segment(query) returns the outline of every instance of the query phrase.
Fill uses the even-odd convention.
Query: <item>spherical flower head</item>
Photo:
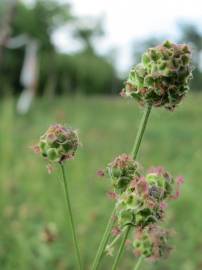
[[[117,223],[118,227],[122,228],[125,226],[129,225],[140,228],[144,228],[151,225],[151,224],[155,224],[163,219],[165,214],[165,210],[167,205],[166,203],[168,199],[177,199],[179,196],[179,190],[181,185],[184,181],[182,176],[178,177],[175,179],[162,167],[154,167],[148,170],[148,171],[144,177],[140,171],[130,174],[129,175],[129,179],[125,185],[120,187],[117,182],[122,175],[120,168],[127,168],[128,163],[124,157],[124,162],[122,162],[122,155],[114,160],[110,165],[110,174],[114,183],[115,189],[119,191],[115,193],[116,205],[116,210],[115,214],[117,219]],[[114,167],[116,169],[114,173],[113,171]],[[117,172],[117,166],[119,170]]]
[[[139,164],[135,161],[133,159],[130,155],[124,154],[122,154],[117,157],[108,165],[107,170],[109,175],[112,180],[112,183],[115,190],[115,192],[120,193],[124,192],[127,188],[129,184],[134,177],[135,175],[139,175],[140,173],[140,168]]]
[[[133,180],[127,190],[120,195],[117,199],[116,206],[116,211],[118,226],[123,227],[127,225],[132,225],[132,226],[144,228],[150,224],[155,223],[162,219],[164,213],[158,201],[157,201],[149,196],[149,192],[148,185],[144,177],[140,177]]]
[[[39,150],[42,156],[48,160],[49,162],[58,163],[64,162],[65,160],[73,158],[78,147],[79,143],[79,141],[78,136],[76,131],[70,128],[67,128],[60,124],[53,124],[55,125],[51,125],[48,129],[40,138],[39,145],[38,143]]]
[[[169,231],[156,226],[151,225],[144,230],[138,231],[139,232],[135,234],[135,239],[133,242],[134,252],[137,256],[141,256],[141,255],[147,258],[149,258],[153,260],[157,260],[161,258],[166,258],[169,254],[171,250],[171,248],[169,244],[168,243],[168,239],[170,235]]]
[[[189,89],[189,83],[192,77],[191,53],[189,47],[185,44],[176,44],[166,41],[161,45],[148,49],[143,55],[140,63],[133,67],[126,82],[125,88],[123,90],[122,95],[130,96],[136,99],[141,105],[150,104],[156,107],[160,107],[164,106],[166,109],[173,110],[180,102]]]

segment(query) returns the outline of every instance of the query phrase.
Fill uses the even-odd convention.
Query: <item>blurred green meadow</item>
[[[65,214],[66,209],[59,177],[61,172],[57,167],[51,175],[47,174],[46,164],[43,159],[32,152],[31,147],[50,124],[57,122],[66,123],[79,130],[79,134],[82,144],[74,160],[67,163],[66,168],[68,174],[74,213],[76,220],[85,269],[89,269],[108,218],[113,207],[113,202],[105,195],[110,189],[110,181],[106,178],[101,179],[95,175],[97,170],[104,167],[117,155],[123,152],[130,152],[137,130],[142,111],[135,102],[121,99],[94,97],[89,98],[79,97],[49,99],[40,99],[35,101],[29,114],[25,116],[18,116],[15,111],[15,100],[9,99],[0,102],[0,270],[72,270],[76,269],[69,227]],[[201,216],[202,210],[202,125],[201,121],[202,111],[202,95],[188,95],[183,103],[174,113],[159,109],[153,109],[139,155],[139,160],[145,168],[155,165],[164,165],[174,176],[183,175],[185,180],[179,200],[171,202],[164,226],[173,228],[176,232],[172,241],[174,249],[169,259],[155,263],[146,262],[142,266],[141,270],[193,270],[202,269],[202,220]],[[121,262],[119,269],[126,270],[132,270],[136,260],[131,251],[127,250]],[[103,262],[101,270],[110,269],[113,258],[107,257]]]

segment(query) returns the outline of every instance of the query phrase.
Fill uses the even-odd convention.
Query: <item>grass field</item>
[[[0,103],[0,228],[0,270],[55,270],[76,269],[68,226],[65,214],[66,210],[57,169],[53,174],[48,175],[44,161],[39,157],[33,154],[30,147],[47,128],[50,124],[55,122],[70,123],[72,127],[78,128],[82,145],[74,161],[70,161],[67,165],[67,169],[70,180],[71,194],[75,217],[78,224],[78,228],[85,269],[90,269],[89,267],[113,205],[106,195],[110,187],[108,179],[100,180],[96,175],[97,169],[102,168],[118,154],[124,152],[130,152],[139,121],[142,112],[134,102],[120,99],[100,98],[64,98],[60,99],[36,101],[28,115],[24,116],[16,116],[14,109],[14,101],[6,100]],[[169,259],[153,264],[147,262],[142,266],[141,270],[202,270],[202,217],[202,126],[202,99],[201,95],[194,96],[190,95],[174,113],[168,112],[163,109],[153,109],[151,116],[139,155],[139,160],[146,167],[153,165],[163,165],[175,175],[184,175],[185,180],[180,199],[171,203],[166,220],[166,225],[176,230],[176,234],[173,240],[174,249]],[[127,250],[120,266],[120,270],[132,270],[136,258]],[[51,224],[57,231],[56,240],[49,244],[43,241],[44,229]],[[113,259],[109,257],[103,263],[102,270],[109,270]]]

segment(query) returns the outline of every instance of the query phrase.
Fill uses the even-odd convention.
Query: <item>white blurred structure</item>
[[[20,81],[24,88],[18,100],[17,105],[17,112],[20,114],[26,114],[29,110],[34,97],[36,93],[36,89],[38,80],[39,65],[38,64],[38,51],[39,47],[38,42],[34,39],[29,38],[27,35],[20,35],[20,36],[13,38],[11,38],[7,44],[8,49],[16,49],[25,46],[25,55],[23,64],[20,77]]]

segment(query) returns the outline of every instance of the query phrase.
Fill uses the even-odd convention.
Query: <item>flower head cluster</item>
[[[152,225],[148,227],[147,226],[146,230],[140,230],[135,233],[135,238],[133,242],[133,246],[135,255],[138,256],[143,256],[150,259],[155,260],[162,258],[166,258],[169,254],[171,250],[171,248],[169,244],[168,245],[168,240],[170,235],[169,231],[157,226],[152,226]]]
[[[79,145],[79,141],[78,136],[76,131],[70,128],[66,128],[60,124],[55,124],[50,126],[46,132],[41,136],[38,144],[35,148],[40,154],[50,162],[56,163],[60,163],[68,159],[70,159],[74,156],[77,149]]]
[[[112,180],[115,195],[114,197],[116,201],[115,209],[116,229],[116,239],[120,237],[120,236],[127,226],[131,226],[136,230],[135,239],[133,245],[135,253],[150,258],[157,259],[161,257],[165,257],[169,252],[170,248],[167,243],[168,231],[160,228],[157,224],[164,219],[167,201],[178,198],[180,185],[183,183],[183,177],[177,177],[176,179],[162,167],[155,167],[151,168],[144,174],[140,169],[140,165],[129,156],[125,154],[121,154],[114,161],[109,164],[107,169]],[[113,253],[115,240],[107,246],[106,250],[109,255]],[[122,180],[122,178],[128,180]]]
[[[176,193],[179,192],[179,186],[183,180],[180,178],[175,179],[166,171],[162,167],[158,167],[151,170],[144,176],[139,176],[135,175],[126,190],[121,194],[117,196],[116,207],[116,212],[118,225],[122,228],[127,225],[131,225],[137,227],[144,228],[149,225],[157,222],[163,219],[167,199],[176,198]]]
[[[122,154],[117,157],[108,165],[107,170],[110,177],[112,181],[112,184],[116,193],[120,194],[125,191],[134,177],[140,175],[140,168],[139,164],[135,161],[134,161],[132,157],[126,154]]]
[[[130,96],[136,99],[139,103],[143,105],[146,103],[158,107],[164,106],[166,109],[173,110],[180,102],[189,89],[189,83],[192,77],[191,53],[189,47],[185,44],[176,44],[166,41],[161,45],[148,49],[143,55],[140,63],[133,67],[126,82],[125,87],[122,92],[122,95]]]

